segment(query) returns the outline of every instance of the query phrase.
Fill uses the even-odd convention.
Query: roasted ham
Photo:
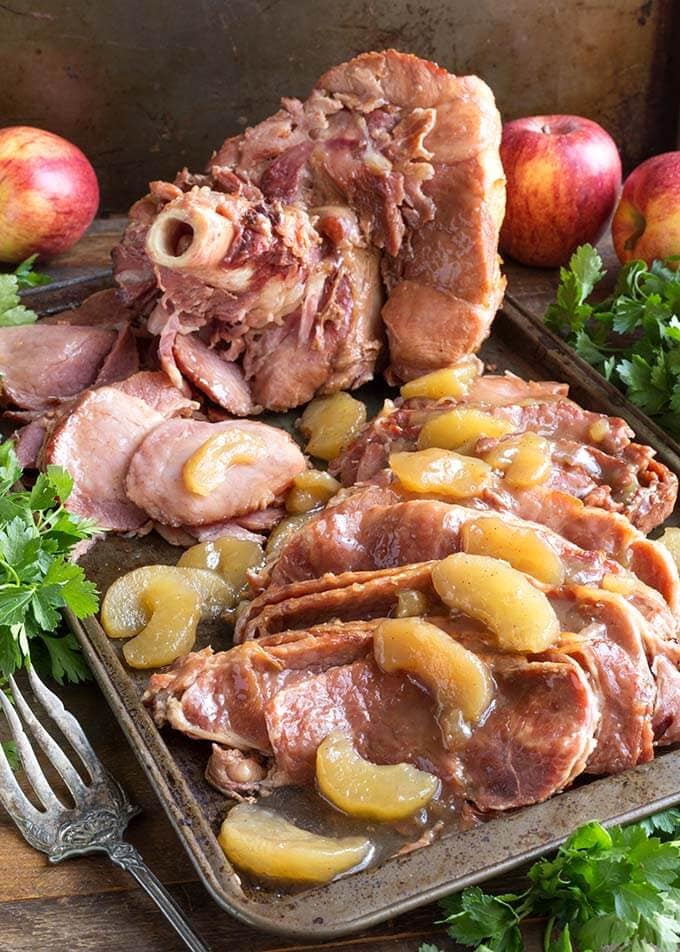
[[[366,54],[326,72],[305,102],[284,98],[280,112],[222,145],[203,174],[180,173],[174,183],[154,182],[149,195],[131,208],[128,232],[114,254],[114,269],[125,301],[142,305],[160,293],[159,310],[148,326],[160,335],[161,356],[228,411],[246,414],[258,405],[279,410],[300,405],[316,394],[356,387],[372,376],[387,332],[391,380],[408,379],[475,350],[486,336],[504,290],[496,247],[505,200],[503,171],[499,161],[500,119],[488,87],[476,77],[458,78],[429,62],[392,50]],[[195,334],[196,348],[182,339]]]
[[[439,776],[451,792],[470,800],[480,811],[505,809],[543,800],[567,785],[582,769],[592,749],[599,716],[598,702],[581,668],[565,654],[535,661],[486,653],[498,688],[495,707],[465,745],[451,750],[444,746],[433,700],[404,675],[382,673],[371,656],[372,636],[377,622],[329,624],[272,636],[214,655],[209,651],[187,656],[167,672],[152,676],[144,699],[159,726],[168,723],[187,734],[216,742],[207,775],[230,795],[265,790],[275,785],[313,783],[316,747],[331,730],[340,729],[350,737],[362,755],[378,763],[411,762]],[[242,752],[241,758],[229,753],[232,747]]]
[[[522,433],[535,433],[550,440],[551,470],[538,488],[541,492],[553,491],[573,496],[585,505],[623,514],[641,531],[648,532],[665,520],[673,509],[677,495],[677,478],[664,465],[653,459],[654,451],[649,447],[632,442],[634,435],[624,420],[585,410],[559,392],[563,385],[554,384],[555,392],[540,395],[537,385],[509,378],[513,392],[509,394],[507,377],[479,377],[462,400],[429,401],[421,399],[400,402],[394,407],[388,405],[330,467],[348,485],[376,477],[388,464],[390,453],[417,449],[419,435],[425,423],[461,405],[480,410],[508,424],[512,428],[500,439],[480,438],[467,454],[482,456]],[[509,496],[506,507],[526,518],[533,518],[524,506],[524,490],[511,489],[502,481],[494,495],[501,506]]]
[[[197,526],[223,521],[265,508],[290,486],[295,476],[306,468],[306,462],[300,450],[284,430],[253,421],[230,421],[219,423],[174,419],[155,427],[138,446],[130,461],[125,484],[127,497],[155,521],[172,527]],[[213,435],[231,430],[252,435],[265,443],[266,451],[264,457],[230,468],[218,488],[204,496],[191,492],[184,483],[182,474],[185,463]]]

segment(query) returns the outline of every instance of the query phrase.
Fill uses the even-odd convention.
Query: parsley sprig
[[[38,476],[31,490],[18,490],[14,488],[22,473],[11,441],[0,442],[0,676],[5,678],[30,660],[61,683],[65,680],[77,682],[88,678],[88,671],[73,634],[60,634],[61,610],[68,607],[80,619],[98,610],[98,600],[95,585],[86,580],[82,567],[69,560],[73,549],[79,541],[91,538],[98,530],[94,524],[70,514],[64,506],[73,486],[71,477],[61,467],[51,466]]]
[[[567,267],[561,269],[556,301],[549,306],[545,316],[546,324],[565,338],[585,360],[621,389],[632,402],[653,418],[672,435],[680,438],[680,270],[672,267],[676,260],[654,261],[649,269],[643,261],[633,261],[621,268],[613,294],[594,304],[589,298],[605,274],[601,257],[590,244],[579,246]]]
[[[484,952],[521,952],[524,948],[520,926],[527,918],[545,920],[543,945],[546,952],[569,952],[573,950],[628,949],[634,952],[674,952],[680,944],[680,838],[680,810],[669,810],[627,827],[614,826],[608,830],[596,822],[587,823],[572,834],[553,858],[540,860],[528,872],[529,886],[524,892],[492,895],[474,886],[441,902],[449,935],[458,942]],[[419,952],[439,952],[434,945],[423,945]]]
[[[35,312],[21,304],[19,292],[25,289],[38,286],[49,282],[50,278],[33,270],[34,265],[37,255],[33,255],[17,266],[13,273],[0,273],[0,327],[15,326],[35,322],[38,316]]]

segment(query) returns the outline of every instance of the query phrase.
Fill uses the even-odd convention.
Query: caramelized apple
[[[432,372],[408,382],[401,387],[401,396],[405,399],[417,397],[424,397],[437,400],[447,397],[458,399],[462,398],[468,391],[471,383],[480,375],[480,363],[472,354],[460,359],[455,365]]]
[[[339,392],[330,396],[319,397],[311,401],[300,418],[300,430],[307,439],[306,451],[311,455],[323,460],[329,461],[339,455],[344,448],[352,441],[366,421],[366,406],[345,392]]]
[[[339,482],[327,472],[316,470],[308,470],[294,478],[293,485],[286,497],[286,510],[292,514],[298,514],[322,507],[340,490],[341,486]]]
[[[362,836],[333,837],[320,835],[301,829],[274,812],[259,805],[243,802],[232,808],[222,824],[218,840],[227,858],[233,865],[258,878],[305,883],[323,883],[366,862],[373,851],[371,842]]]
[[[177,563],[178,567],[188,567],[209,570],[215,572],[231,586],[235,596],[245,588],[247,571],[260,565],[264,560],[263,548],[255,541],[229,536],[224,536],[214,541],[198,544],[186,550]]]
[[[505,435],[512,430],[512,425],[506,421],[472,407],[460,406],[432,417],[422,426],[418,440],[419,450],[433,447],[464,452],[472,448],[481,437],[497,438]]]
[[[265,553],[268,560],[277,557],[283,548],[294,535],[308,522],[314,517],[315,513],[311,511],[289,516],[282,519],[272,531],[269,536],[266,544]]]
[[[142,669],[167,665],[191,651],[195,643],[197,627],[201,616],[201,600],[197,590],[166,576],[154,579],[142,593],[141,602],[150,615],[149,621],[139,634],[124,645],[123,654],[130,667]]]
[[[527,488],[545,481],[549,474],[551,465],[551,449],[549,440],[536,434],[527,432],[504,440],[483,455],[489,465],[504,472],[504,483],[512,488]]]
[[[317,750],[316,763],[316,779],[321,794],[339,809],[352,816],[379,821],[396,821],[405,819],[428,804],[441,787],[438,778],[411,765],[404,763],[382,766],[376,765],[364,759],[356,752],[348,738],[336,730],[327,736]]]
[[[427,597],[423,592],[413,589],[404,589],[398,593],[397,606],[393,614],[398,618],[407,617],[422,616],[427,612],[428,606],[428,601]]]
[[[515,568],[532,576],[542,582],[552,585],[561,585],[564,581],[565,573],[563,564],[552,548],[530,527],[514,525],[497,516],[481,516],[464,524],[461,530],[461,548],[465,553],[488,556],[504,560]]]
[[[138,634],[149,622],[152,612],[145,600],[145,593],[152,584],[167,582],[167,592],[174,586],[190,588],[198,595],[201,619],[215,618],[231,607],[233,600],[233,591],[231,586],[212,571],[194,568],[183,568],[165,565],[150,565],[138,568],[116,579],[106,592],[101,609],[101,624],[108,636],[112,638],[125,638]]]
[[[192,455],[185,463],[182,471],[184,485],[188,491],[201,496],[207,496],[222,484],[229,469],[234,466],[252,463],[263,456],[268,451],[264,440],[254,434],[236,428],[222,431],[207,439]]]
[[[537,653],[546,650],[559,639],[559,626],[556,614],[545,594],[532,584],[528,577],[506,562],[486,556],[456,553],[436,564],[432,571],[432,578],[435,589],[442,600],[449,608],[480,621],[496,636],[500,647],[511,651]]]
[[[658,541],[664,545],[668,550],[680,570],[680,528],[676,527],[667,527],[659,538]]]
[[[439,710],[439,722],[446,740],[450,743],[458,734],[459,717],[470,724],[476,722],[488,707],[493,697],[493,681],[488,667],[479,657],[462,646],[443,630],[420,618],[387,619],[378,628],[374,636],[374,654],[379,667],[387,673],[402,671],[411,675],[428,689],[436,699]]]
[[[390,467],[404,488],[412,492],[439,495],[454,498],[463,498],[475,495],[491,485],[494,478],[492,468],[482,460],[464,456],[449,450],[431,448],[414,452],[399,452],[391,454],[389,461]]]

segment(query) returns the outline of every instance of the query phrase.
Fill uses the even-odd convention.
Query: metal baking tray
[[[633,821],[680,801],[680,750],[663,752],[653,762],[613,777],[590,780],[543,803],[496,818],[466,832],[449,832],[430,845],[320,887],[285,894],[257,889],[242,881],[224,857],[215,836],[228,804],[203,778],[209,745],[188,739],[173,731],[158,731],[140,700],[148,675],[128,669],[121,660],[120,644],[107,638],[95,617],[79,623],[73,616],[69,620],[95,676],[206,888],[224,910],[257,929],[303,938],[331,938],[359,930],[520,865],[553,849],[579,824],[595,818],[606,823]],[[572,396],[586,407],[625,417],[642,441],[655,447],[661,460],[680,475],[680,449],[620,394],[534,318],[508,301],[494,323],[493,334],[481,353],[488,364],[499,370],[509,369],[525,377],[562,380],[570,384]],[[94,547],[82,560],[87,572],[103,591],[121,573],[140,564],[176,561],[177,551],[153,534],[137,540],[111,536]],[[227,648],[224,631],[202,631],[199,643]],[[371,403],[381,399],[386,390],[373,383]],[[297,814],[304,819],[304,798],[300,797]],[[669,522],[679,522],[677,510]]]

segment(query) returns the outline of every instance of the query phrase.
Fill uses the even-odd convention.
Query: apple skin
[[[506,213],[500,236],[501,250],[523,264],[546,267],[565,265],[576,248],[585,242],[596,243],[603,233],[617,200],[621,184],[621,163],[617,147],[610,135],[597,123],[582,117],[563,115],[549,115],[515,119],[504,124],[500,153],[507,180],[507,198]]]
[[[622,264],[637,259],[644,260],[649,267],[654,259],[661,259],[680,254],[680,150],[657,155],[643,162],[626,179],[619,204],[612,222],[612,237],[617,256]]]
[[[99,204],[99,188],[95,172],[85,155],[74,145],[63,138],[47,131],[25,126],[0,128],[0,262],[17,263],[34,253],[46,258],[62,252],[77,242],[94,218]]]

